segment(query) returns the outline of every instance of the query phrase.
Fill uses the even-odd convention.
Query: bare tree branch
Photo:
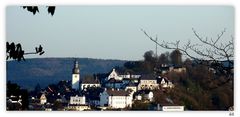
[[[195,36],[201,43],[202,44],[194,44],[189,40],[183,47],[179,47],[180,41],[181,40],[179,40],[175,42],[168,42],[162,41],[162,43],[159,43],[156,41],[150,36],[148,34],[145,30],[141,29],[141,30],[148,38],[154,42],[159,46],[166,49],[177,49],[187,56],[194,60],[201,61],[205,61],[217,63],[224,60],[225,60],[232,64],[228,67],[233,66],[233,62],[232,62],[234,55],[234,51],[233,36],[231,36],[231,40],[226,43],[221,43],[220,41],[226,31],[226,27],[220,34],[218,34],[216,39],[205,37],[205,39],[197,33],[197,32],[193,27],[192,30]],[[200,57],[197,57],[195,56],[198,55]],[[195,53],[196,55],[194,55],[192,54]]]

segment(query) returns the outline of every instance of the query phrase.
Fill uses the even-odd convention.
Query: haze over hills
[[[10,81],[16,83],[22,87],[23,88],[32,89],[39,83],[42,88],[43,88],[50,84],[55,83],[62,80],[71,80],[72,74],[72,70],[74,63],[74,59],[72,58],[34,58],[32,59],[26,59],[26,61],[16,62],[18,61],[7,61],[7,66],[6,70],[7,74],[7,81]],[[106,60],[102,59],[82,58],[77,58],[78,61],[80,65],[80,70],[81,78],[82,78],[86,75],[91,75],[95,73],[103,73],[110,72],[113,67],[118,66],[123,66],[123,64],[127,61],[121,60]]]

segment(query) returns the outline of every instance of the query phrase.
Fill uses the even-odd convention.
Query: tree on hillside
[[[169,53],[163,53],[159,56],[158,61],[158,62],[161,66],[161,64],[169,64],[170,60],[169,62]]]
[[[170,55],[171,61],[172,64],[177,65],[181,65],[182,63],[182,56],[181,52],[177,49],[176,49],[172,51]]]
[[[148,72],[152,72],[157,62],[155,56],[154,57],[154,52],[151,50],[144,53],[144,69],[145,67]]]
[[[39,83],[38,82],[34,89],[34,93],[37,94],[41,91],[41,88]]]
[[[155,62],[154,53],[151,49],[150,51],[145,52],[144,55],[144,60],[150,62]]]

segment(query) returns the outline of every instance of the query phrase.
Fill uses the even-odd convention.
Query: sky
[[[198,43],[191,28],[193,28],[202,36],[217,38],[217,35],[226,27],[226,32],[223,37],[223,42],[229,41],[234,34],[234,7],[230,6],[118,6],[91,6],[56,6],[55,14],[52,17],[49,13],[48,15],[46,6],[40,6],[39,9],[40,12],[35,15],[25,10],[19,6],[6,6],[6,41],[10,42],[21,43],[25,52],[31,52],[35,50],[34,48],[40,44],[42,45],[45,52],[42,56],[34,55],[25,56],[25,58],[52,57],[82,57],[93,58],[110,59],[133,60],[139,60],[143,59],[143,54],[149,50],[155,50],[155,45],[152,41],[148,39],[140,29],[143,29],[148,32],[151,36],[155,37],[157,35],[159,43],[163,41],[174,42],[180,40],[180,46],[182,46],[189,40]],[[173,50],[168,50],[158,47],[158,54],[166,52],[166,51],[170,52]]]

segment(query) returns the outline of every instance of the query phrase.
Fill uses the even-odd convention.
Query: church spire
[[[80,76],[80,72],[79,65],[77,59],[75,59],[74,64],[74,66],[72,70],[72,89],[79,90]]]
[[[74,63],[74,67],[72,71],[73,73],[74,74],[79,74],[80,73],[78,61],[75,59]]]

